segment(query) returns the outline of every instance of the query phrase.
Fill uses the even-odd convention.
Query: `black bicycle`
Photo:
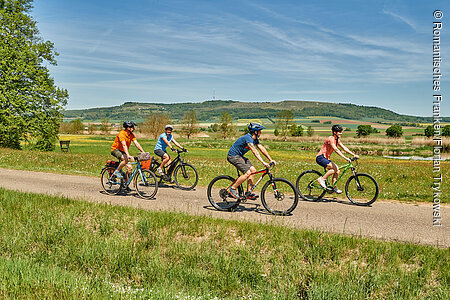
[[[185,163],[184,154],[188,151],[185,149],[180,150],[176,149],[177,157],[173,159],[169,166],[164,166],[164,171],[165,175],[158,174],[157,170],[161,163],[153,159],[150,168],[151,171],[153,171],[159,179],[160,183],[164,181],[170,183],[175,183],[177,187],[183,190],[190,190],[194,189],[198,182],[198,173],[194,166],[186,162]]]
[[[148,161],[139,161],[138,157],[134,157],[135,162],[130,163],[136,165],[136,167],[130,175],[128,180],[125,180],[126,176],[122,170],[120,171],[123,177],[120,179],[115,176],[114,172],[119,164],[119,161],[108,160],[106,164],[102,169],[101,174],[101,183],[104,190],[107,194],[116,195],[122,191],[126,191],[134,178],[134,186],[139,196],[145,199],[152,199],[156,195],[158,188],[158,182],[154,172],[145,168],[145,163]]]
[[[261,201],[265,209],[269,212],[275,215],[289,215],[296,207],[298,203],[298,193],[293,183],[284,178],[275,178],[269,169],[275,165],[271,162],[269,167],[251,174],[257,174],[262,173],[261,177],[260,177],[251,189],[250,192],[252,192],[265,176],[268,175],[268,180],[261,189]],[[207,194],[210,204],[218,210],[225,211],[232,211],[242,202],[247,202],[247,197],[241,184],[238,188],[239,198],[237,199],[230,194],[229,189],[236,180],[238,180],[228,175],[220,175],[213,179],[210,183],[207,190]],[[238,170],[238,177],[240,176],[240,172]],[[270,185],[273,189],[268,189]]]
[[[317,180],[317,179],[323,175],[318,171],[314,170],[309,170],[305,171],[299,175],[296,182],[296,186],[300,195],[304,200],[315,201],[319,201],[327,193],[331,194],[334,192],[334,188],[339,181],[349,169],[352,171],[353,175],[348,178],[345,187],[345,192],[347,197],[353,204],[363,206],[368,206],[375,202],[379,194],[379,187],[377,181],[371,175],[364,173],[359,173],[356,171],[357,165],[357,158],[352,158],[349,163],[340,167],[341,173],[336,182],[332,185],[326,180],[327,187],[326,189],[321,186]],[[325,169],[325,173],[329,170]]]

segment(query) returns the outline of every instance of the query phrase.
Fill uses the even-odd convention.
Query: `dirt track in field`
[[[179,211],[195,215],[205,215],[218,218],[270,223],[300,228],[315,229],[323,231],[388,240],[403,241],[449,248],[450,226],[449,228],[450,210],[449,205],[441,205],[442,226],[432,226],[432,220],[433,209],[431,204],[406,204],[393,201],[377,201],[370,207],[360,207],[353,205],[342,195],[339,199],[327,198],[320,203],[301,201],[291,216],[278,217],[268,214],[262,206],[260,200],[244,203],[234,212],[219,212],[212,208],[207,199],[206,188],[199,187],[192,191],[181,191],[169,185],[160,187],[154,200],[144,200],[136,196],[134,190],[126,195],[109,196],[103,193],[99,177],[90,177],[4,169],[0,169],[3,173],[0,182],[0,187],[27,192],[66,196],[71,198],[94,202],[136,207],[149,210]]]

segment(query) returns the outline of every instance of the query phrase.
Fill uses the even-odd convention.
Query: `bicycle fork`
[[[356,168],[352,168],[353,176],[354,174],[356,184],[357,186],[357,190],[359,191],[363,191],[364,189],[361,184],[359,180],[359,176],[358,178],[357,173],[355,169]]]

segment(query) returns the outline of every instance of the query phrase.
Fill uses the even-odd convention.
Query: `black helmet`
[[[125,129],[128,128],[137,126],[137,124],[132,121],[125,121],[123,124],[123,126]]]
[[[165,130],[169,129],[169,128],[173,130],[173,126],[169,124],[168,123],[165,127]]]
[[[267,128],[257,123],[251,123],[248,125],[248,129],[250,133],[255,133],[253,132],[257,131]]]
[[[343,127],[340,125],[337,124],[332,126],[332,130],[333,134],[335,132],[341,132],[343,131]]]

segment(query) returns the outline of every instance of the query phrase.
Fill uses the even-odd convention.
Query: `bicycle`
[[[114,172],[119,164],[119,161],[108,160],[106,164],[102,169],[101,174],[101,180],[102,186],[105,192],[110,195],[114,195],[118,194],[122,191],[126,191],[134,178],[134,186],[139,196],[145,199],[151,199],[156,195],[158,188],[158,184],[156,176],[152,171],[147,168],[150,166],[151,161],[139,161],[138,157],[134,157],[135,162],[130,163],[136,165],[136,166],[127,181],[123,170],[120,171],[123,177],[121,180],[114,175]]]
[[[284,178],[274,178],[274,175],[269,171],[274,164],[270,163],[269,167],[253,173],[252,174],[262,174],[251,189],[251,193],[266,175],[269,178],[262,188],[260,193],[261,201],[265,209],[272,214],[277,215],[286,215],[291,214],[298,204],[298,193],[293,183]],[[230,194],[229,189],[233,183],[237,180],[228,175],[221,175],[216,177],[209,183],[207,191],[208,200],[215,209],[222,211],[232,211],[242,202],[247,202],[247,197],[241,184],[238,188],[239,196],[238,200]],[[273,189],[273,193],[267,190],[270,185]],[[238,178],[241,175],[238,169]]]
[[[317,180],[317,179],[323,175],[318,171],[314,170],[308,170],[301,173],[298,177],[296,182],[296,186],[300,196],[305,200],[315,201],[319,201],[326,193],[330,194],[334,192],[334,188],[339,181],[350,168],[353,174],[348,179],[345,186],[345,192],[347,197],[353,204],[363,206],[369,206],[377,200],[379,193],[379,187],[377,181],[371,175],[364,173],[358,173],[356,169],[358,165],[357,158],[352,158],[349,163],[339,168],[341,170],[340,175],[334,184],[330,185],[327,177],[327,188],[325,189],[321,186]],[[324,172],[328,172],[326,168]]]
[[[160,163],[153,159],[149,169],[155,173],[160,183],[164,181],[172,183],[172,174],[174,178],[174,182],[177,186],[179,188],[183,190],[190,190],[194,189],[198,182],[198,173],[194,166],[190,164],[185,162],[184,157],[179,154],[188,152],[186,149],[180,150],[176,149],[177,157],[172,161],[168,167],[164,166],[164,171],[165,175],[158,174],[157,170],[160,165]]]

